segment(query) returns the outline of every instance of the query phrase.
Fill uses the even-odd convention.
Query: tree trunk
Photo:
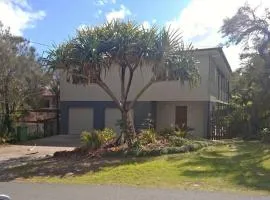
[[[5,84],[4,89],[4,107],[5,111],[4,120],[4,129],[7,133],[11,133],[12,129],[11,123],[10,112],[8,97],[8,86],[9,85]]]
[[[11,123],[10,114],[8,110],[8,113],[5,113],[4,122],[5,129],[7,133],[10,133],[12,130]]]
[[[132,143],[136,133],[135,134],[135,130],[132,116],[131,115],[130,110],[124,109],[123,108],[122,115],[122,128],[121,133],[124,138],[124,142],[126,142],[127,143],[129,148],[132,146]]]

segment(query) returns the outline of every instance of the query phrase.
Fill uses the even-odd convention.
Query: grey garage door
[[[93,130],[93,109],[91,108],[70,108],[69,111],[69,134],[81,134],[82,131],[89,131]]]

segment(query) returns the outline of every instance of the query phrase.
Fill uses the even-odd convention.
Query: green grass
[[[197,152],[181,154],[177,154],[152,158],[138,158],[131,160],[125,160],[113,165],[109,163],[105,164],[94,170],[87,170],[80,174],[69,177],[64,177],[50,175],[42,176],[34,176],[28,177],[28,181],[38,182],[61,183],[92,184],[118,184],[138,186],[176,188],[183,188],[209,190],[223,190],[266,193],[270,195],[270,145],[264,145],[259,142],[249,142],[235,141],[224,145],[210,146]]]
[[[122,184],[161,187],[183,187],[203,189],[214,190],[247,190],[270,192],[270,150],[269,146],[263,145],[257,142],[236,142],[230,144],[211,147],[206,148],[198,152],[159,157],[150,159],[138,159],[135,161],[126,161],[117,166],[113,166],[103,167],[95,172],[91,171],[82,175],[64,178],[54,177],[35,177],[30,180],[35,181],[41,181],[59,183],[74,183],[115,184]]]

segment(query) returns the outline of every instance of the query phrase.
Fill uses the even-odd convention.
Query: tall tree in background
[[[270,69],[270,13],[269,9],[265,9],[262,16],[257,15],[256,11],[259,7],[253,9],[247,4],[238,9],[237,13],[233,17],[225,19],[221,28],[221,32],[225,38],[228,38],[228,43],[237,44],[243,44],[245,50],[252,50],[258,53],[264,61],[267,68]]]
[[[1,127],[0,133],[12,133],[12,119],[15,112],[19,109],[24,109],[31,108],[37,106],[38,98],[42,87],[46,84],[43,80],[43,71],[41,67],[37,61],[36,56],[35,49],[28,44],[30,43],[21,37],[13,36],[9,31],[9,29],[4,28],[0,21],[0,112],[3,117],[0,123]]]
[[[241,131],[250,135],[258,135],[258,134],[262,128],[270,126],[270,108],[269,104],[270,100],[270,90],[269,92],[270,84],[270,13],[268,9],[265,9],[263,14],[259,16],[257,11],[259,7],[253,9],[247,3],[245,5],[239,8],[237,12],[233,17],[225,19],[221,31],[224,37],[228,39],[228,44],[242,45],[245,48],[240,57],[242,60],[241,68],[234,72],[234,77],[232,87],[232,96],[231,103],[235,111],[230,114],[233,115],[232,122],[236,127],[240,127]]]
[[[131,145],[135,132],[130,111],[141,96],[152,84],[162,81],[168,81],[177,80],[183,83],[187,82],[191,85],[196,85],[199,80],[199,75],[191,49],[191,45],[185,46],[183,41],[178,31],[171,31],[163,29],[160,30],[154,27],[149,29],[145,29],[141,26],[131,22],[123,22],[115,21],[100,26],[84,28],[83,30],[78,31],[76,36],[60,46],[50,51],[47,60],[50,67],[63,69],[66,72],[68,81],[74,84],[96,84],[104,90],[112,99],[122,114],[123,127],[119,141],[122,135],[124,141]],[[143,68],[150,68],[153,73],[152,77],[149,81],[138,93],[133,100],[128,101],[128,97],[133,80],[134,72]],[[110,76],[110,72],[114,67],[118,68],[120,81],[120,100],[106,83],[103,77]]]
[[[230,113],[231,117],[232,131],[244,133],[246,137],[258,135],[261,129],[270,126],[270,106],[268,102],[270,101],[269,80],[268,76],[265,72],[264,74],[265,68],[264,62],[259,55],[257,55],[247,60],[240,69],[236,70],[233,74],[232,84],[231,99],[230,103],[234,112]]]
[[[48,71],[47,71],[50,78],[49,84],[49,88],[51,92],[55,97],[56,115],[56,124],[57,134],[61,133],[60,132],[60,112],[59,108],[60,104],[60,76],[59,71],[55,70],[48,69]]]

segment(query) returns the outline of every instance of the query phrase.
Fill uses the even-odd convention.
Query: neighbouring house
[[[54,95],[51,90],[47,88],[44,88],[42,91],[42,105],[43,103],[42,107],[45,108],[54,108],[58,107],[56,106],[57,102],[55,101],[57,101],[55,93]]]
[[[56,125],[57,118],[56,97],[48,88],[44,88],[41,92],[41,100],[39,108],[34,109],[24,110],[22,111],[24,114],[16,120],[16,126],[19,127],[26,127],[28,137],[30,138],[43,137],[52,135],[57,134],[57,123]]]
[[[226,133],[225,128],[220,126],[218,121],[222,119],[217,117],[216,110],[221,109],[229,102],[229,81],[232,71],[222,49],[223,48],[208,48],[206,49],[196,49],[195,52],[197,63],[201,77],[201,82],[199,86],[191,89],[188,84],[183,85],[178,81],[166,81],[154,84],[140,98],[132,112],[136,129],[143,129],[143,123],[145,119],[150,117],[153,119],[155,127],[158,130],[184,124],[193,129],[195,135],[208,138],[214,135],[222,134]],[[61,77],[60,86],[60,91],[61,129],[63,134],[80,134],[83,130],[102,129],[106,127],[120,131],[116,124],[121,117],[120,111],[116,107],[114,103],[108,95],[100,88],[96,85],[80,86],[82,85],[73,85],[67,82],[64,72]],[[132,100],[138,92],[148,81],[151,76],[151,70],[144,68],[141,70],[136,70],[128,99]],[[120,82],[117,68],[113,68],[105,78],[106,82],[113,91],[119,98],[120,94]]]

